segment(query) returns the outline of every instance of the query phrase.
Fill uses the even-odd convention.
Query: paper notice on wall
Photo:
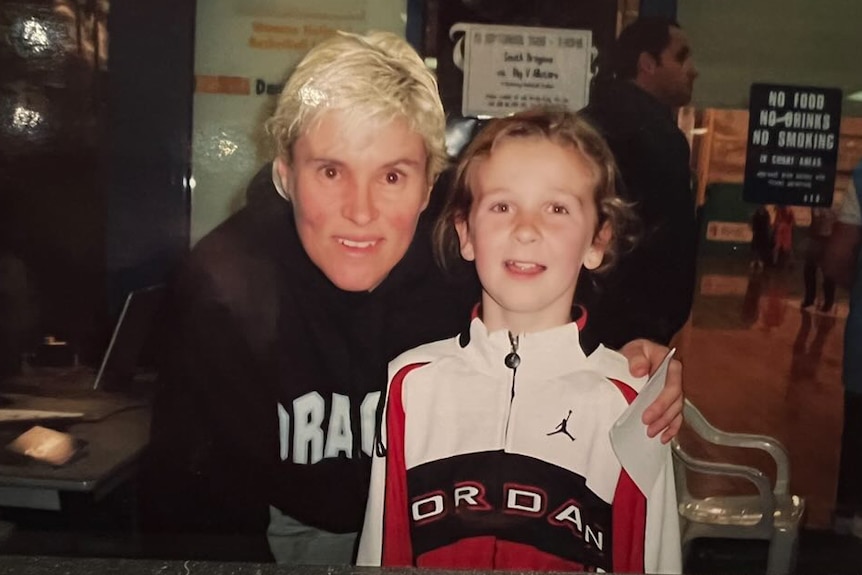
[[[464,72],[462,115],[466,117],[479,116],[504,116],[536,105],[561,105],[577,111],[588,103],[592,55],[592,31],[581,30],[483,25],[458,23],[450,31],[451,36],[463,32],[463,37],[456,42],[454,57],[456,63]]]

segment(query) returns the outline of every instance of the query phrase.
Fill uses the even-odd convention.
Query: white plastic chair
[[[789,493],[789,464],[786,450],[780,442],[770,436],[724,432],[712,426],[695,406],[686,399],[684,410],[685,421],[704,441],[717,445],[757,449],[767,452],[776,463],[777,476],[773,487],[767,475],[760,470],[749,466],[696,458],[687,453],[675,438],[672,443],[683,554],[685,558],[691,541],[700,537],[769,540],[767,575],[788,575],[794,571],[799,527],[805,506],[804,499]],[[742,477],[753,483],[757,489],[757,495],[725,495],[699,498],[690,493],[687,484],[688,470],[703,474]]]

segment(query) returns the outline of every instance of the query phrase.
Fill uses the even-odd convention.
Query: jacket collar
[[[573,322],[544,331],[517,335],[517,353],[522,360],[517,368],[517,377],[528,379],[548,379],[588,368],[589,362],[579,342],[579,329],[577,323]],[[481,371],[490,374],[498,374],[512,370],[505,365],[505,357],[513,351],[508,330],[499,330],[489,333],[486,326],[479,317],[475,317],[470,324],[470,341],[465,350],[474,366]]]

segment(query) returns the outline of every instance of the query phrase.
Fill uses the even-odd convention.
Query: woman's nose
[[[346,197],[342,207],[342,215],[347,219],[359,225],[365,225],[373,221],[377,216],[377,210],[375,206],[373,195],[373,188],[369,185],[362,183],[354,183],[346,193]]]

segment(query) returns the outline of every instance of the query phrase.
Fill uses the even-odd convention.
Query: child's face
[[[474,198],[468,221],[456,223],[463,258],[475,261],[483,289],[482,309],[484,321],[489,330],[506,329],[517,332],[537,331],[568,323],[578,277],[582,264],[592,270],[600,265],[609,233],[609,228],[596,236],[597,212],[594,198],[595,176],[592,164],[574,147],[560,145],[543,138],[511,138],[498,142],[493,152],[474,167],[471,180]]]

